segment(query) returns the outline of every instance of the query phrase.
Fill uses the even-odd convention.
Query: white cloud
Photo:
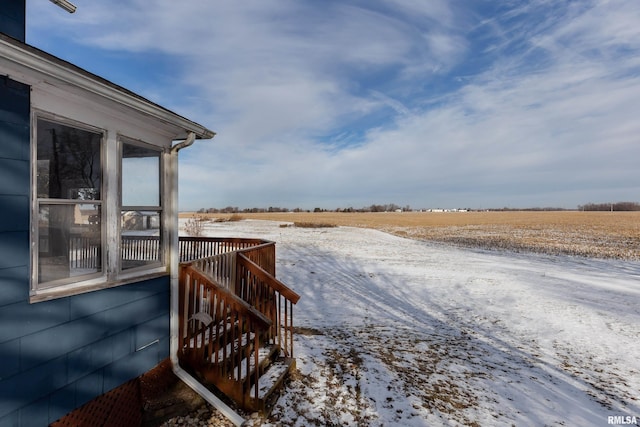
[[[201,142],[181,153],[181,204],[186,208],[230,205],[327,207],[392,202],[420,207],[433,203],[466,206],[556,204],[566,206],[612,198],[638,200],[635,160],[640,157],[639,124],[635,117],[640,97],[640,7],[636,1],[589,1],[567,4],[535,0],[521,5],[437,2],[402,1],[384,2],[228,2],[139,0],[123,2],[89,2],[80,5],[76,18],[65,17],[35,22],[36,27],[55,32],[64,18],[65,35],[101,49],[169,55],[179,64],[176,85],[184,90],[184,98],[153,99],[218,131],[213,142]]]

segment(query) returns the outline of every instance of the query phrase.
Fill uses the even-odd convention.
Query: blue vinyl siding
[[[0,9],[0,31],[12,37],[25,42],[25,0],[2,0],[2,6]]]
[[[21,195],[0,195],[0,204],[3,208],[3,210],[0,214],[0,232],[4,232],[14,230],[27,230],[29,226],[29,217],[23,215],[24,212],[29,210],[29,200],[27,196]]]
[[[75,386],[75,392],[74,399],[75,407],[79,407],[88,402],[103,394],[104,384],[104,373],[102,369],[99,369],[79,379],[73,383]],[[71,412],[69,409],[65,414]]]
[[[29,219],[30,165],[30,88],[0,75],[0,426],[38,426],[47,425],[94,398],[151,369],[169,355],[170,280],[168,276],[109,289],[33,304],[29,304],[30,256]],[[0,31],[7,14],[0,11]]]
[[[27,229],[22,231],[10,231],[0,232],[0,269],[28,266],[29,262],[29,238]]]
[[[27,299],[29,295],[29,289],[28,282],[24,282],[29,276],[28,264],[23,266],[8,268],[0,268],[0,307],[11,304],[15,302],[23,301]],[[0,343],[4,340],[0,339]]]
[[[19,412],[20,426],[40,425],[31,421],[33,416],[27,408],[35,404],[44,405],[51,416],[46,422],[51,423],[75,408],[100,395],[153,368],[169,354],[169,277],[163,277],[149,281],[36,304],[28,304],[27,300],[0,307],[0,315],[4,321],[7,314],[18,318],[8,325],[0,321],[2,336],[10,339],[0,343],[0,352],[3,362],[0,372],[0,424],[15,417],[14,412]],[[89,301],[89,296],[92,303],[86,305],[103,311],[90,313],[76,309],[77,299]],[[98,302],[104,297],[109,303],[106,309]],[[120,304],[114,304],[113,293],[120,295]],[[24,321],[33,314],[39,321]],[[75,307],[75,317],[71,316],[71,306]],[[16,328],[20,321],[27,327]]]
[[[28,178],[30,169],[28,160],[19,160],[0,158],[0,193],[4,196],[20,196],[29,193],[29,181],[25,182],[22,178],[26,175]]]
[[[75,408],[76,396],[76,384],[72,383],[66,387],[59,390],[51,395],[47,403],[47,401],[42,402],[43,406],[46,405],[48,416],[45,422],[50,423],[50,420],[57,420],[64,416]]]
[[[14,427],[18,425],[19,425],[19,414],[20,413],[16,412],[6,417],[0,418],[0,427]]]

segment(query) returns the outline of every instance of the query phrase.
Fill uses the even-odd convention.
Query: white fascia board
[[[181,131],[175,135],[174,139],[185,139],[190,132],[194,132],[199,139],[212,139],[215,133],[207,128],[170,111],[125,89],[70,64],[63,60],[57,61],[51,56],[41,51],[5,37],[0,37],[0,72],[3,68],[2,63],[14,64],[15,70],[19,74],[21,69],[27,84],[32,84],[27,77],[31,76],[43,81],[52,80],[75,87],[136,111],[180,129]]]

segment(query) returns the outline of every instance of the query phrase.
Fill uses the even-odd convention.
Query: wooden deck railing
[[[274,343],[280,346],[286,356],[293,357],[293,307],[299,300],[299,296],[258,264],[249,259],[244,253],[240,252],[237,259],[236,278],[236,294],[267,317],[272,323],[268,336]]]
[[[257,239],[233,238],[185,237],[179,237],[179,262],[187,262],[246,249],[245,255],[275,277],[275,246],[273,242]],[[69,241],[69,262],[71,268],[98,268],[101,264],[101,243],[98,238],[79,235],[72,235]],[[160,249],[160,240],[158,236],[140,235],[122,235],[121,240],[121,257],[123,261],[154,261],[159,259]],[[42,248],[48,248],[48,238],[40,239],[40,252],[47,252]]]
[[[180,263],[179,284],[180,360],[187,369],[211,383],[238,402],[243,402],[248,398],[258,400],[259,367],[265,354],[280,354],[293,359],[293,306],[299,301],[299,296],[276,278],[276,255],[274,242],[258,239],[181,237],[179,241],[179,257]],[[159,260],[161,240],[156,236],[124,235],[121,241],[122,263],[135,263]],[[99,241],[83,236],[74,236],[69,245],[70,268],[99,268],[102,260]]]
[[[242,249],[250,248],[269,243],[259,239],[223,238],[191,237],[180,237],[179,246],[180,262],[185,262],[231,252]],[[79,235],[72,235],[69,241],[69,254],[70,268],[97,268],[101,263],[101,243],[98,238]],[[140,235],[121,235],[121,258],[126,261],[149,261],[158,260],[160,252],[160,241],[158,236]],[[42,249],[48,247],[48,237],[40,239],[40,252],[47,252]],[[275,258],[267,265],[275,267]]]
[[[262,353],[275,350],[293,358],[293,305],[298,302],[299,296],[275,277],[275,243],[263,240],[247,239],[225,239],[181,238],[181,248],[187,248],[183,259],[206,253],[215,254],[188,262],[182,262],[180,266],[180,325],[181,360],[188,364],[187,368],[211,382],[238,402],[243,402],[248,393],[257,400],[258,394],[258,368]]]
[[[123,235],[121,238],[121,259],[124,261],[159,261],[160,253],[160,240],[158,236],[134,235]]]
[[[93,237],[80,236],[72,235],[69,240],[69,256],[70,268],[75,269],[77,268],[96,269],[100,267],[102,262],[102,257],[101,244],[100,240]],[[43,243],[43,239],[41,237],[40,242],[42,248]],[[44,244],[48,245],[48,237],[47,240]]]
[[[179,237],[179,246],[180,262],[186,262],[231,252],[243,249],[255,247],[264,244],[273,243],[258,239],[233,238],[198,237]]]
[[[180,327],[179,336],[181,361],[187,364],[187,368],[237,401],[243,403],[252,385],[251,395],[258,396],[258,370],[253,367],[258,366],[259,349],[263,346],[265,333],[271,327],[271,322],[258,311],[223,287],[218,285],[208,276],[189,263],[181,265],[180,278],[181,289],[180,298]]]

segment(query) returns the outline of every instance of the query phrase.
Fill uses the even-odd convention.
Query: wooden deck
[[[181,366],[210,388],[224,393],[244,409],[263,410],[286,375],[295,364],[293,342],[293,307],[300,297],[276,278],[276,254],[274,242],[259,239],[183,237],[179,239],[179,361]],[[158,236],[140,236],[131,235],[122,237],[121,247],[122,265],[128,267],[140,265],[158,260],[160,252],[160,242]],[[68,259],[69,269],[100,269],[102,258],[98,241],[79,236],[71,241]]]
[[[300,297],[276,278],[276,251],[274,242],[255,239],[191,237],[180,237],[179,242],[179,301],[179,364],[212,390],[222,392],[235,401],[239,407],[251,410],[264,410],[287,374],[295,365],[293,354],[293,307]],[[135,266],[157,260],[160,253],[160,242],[157,236],[134,236],[122,236],[121,253],[123,266]],[[99,241],[78,237],[71,241],[68,260],[69,269],[99,269],[102,261]]]
[[[281,385],[284,378],[295,365],[293,342],[293,307],[300,297],[275,277],[275,242],[254,239],[180,238],[180,303],[179,360],[182,367],[198,378],[206,385],[224,393],[244,409],[265,410]]]

